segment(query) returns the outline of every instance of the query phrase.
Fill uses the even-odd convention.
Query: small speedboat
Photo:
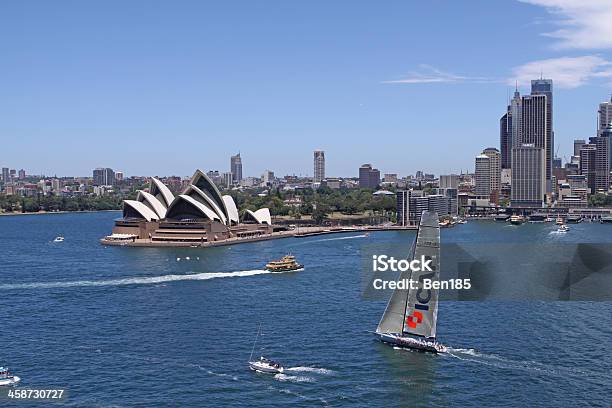
[[[557,230],[558,233],[565,233],[569,231],[569,227],[565,224],[561,224]]]
[[[251,370],[259,372],[264,373],[276,374],[283,373],[284,369],[282,365],[275,361],[262,357],[260,359],[255,361],[249,361],[249,366]]]
[[[57,243],[59,242],[63,242],[65,238],[62,236],[58,236],[52,241]]]
[[[17,384],[20,380],[20,377],[11,374],[8,368],[0,367],[0,386],[5,386]]]

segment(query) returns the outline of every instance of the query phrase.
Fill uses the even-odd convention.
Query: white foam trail
[[[196,280],[205,280],[221,278],[242,277],[253,276],[262,274],[279,273],[284,272],[272,272],[264,270],[251,270],[247,271],[187,274],[183,275],[169,275],[146,277],[136,277],[106,280],[92,280],[70,281],[21,283],[11,284],[0,284],[0,290],[23,289],[37,289],[60,288],[83,287],[117,286],[130,285],[134,285],[157,284],[166,282]]]
[[[280,373],[274,376],[275,379],[279,381],[286,382],[314,382],[314,379],[310,377],[304,376],[293,376]]]
[[[310,242],[321,242],[328,241],[343,240],[359,238],[364,238],[368,237],[367,235],[363,234],[361,235],[357,235],[345,237],[339,237],[323,239],[316,240]]]
[[[327,375],[335,373],[334,372],[334,371],[329,369],[313,367],[297,366],[299,367],[292,367],[285,369],[285,371],[300,372],[308,372]]]

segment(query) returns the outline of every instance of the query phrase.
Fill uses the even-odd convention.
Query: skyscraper
[[[612,95],[611,93],[610,101],[601,103],[598,110],[598,136],[601,136],[601,134],[606,128],[606,126],[612,123]]]
[[[596,169],[595,165],[596,159],[596,146],[593,144],[584,144],[580,150],[580,174],[585,176],[587,181],[587,187],[592,194],[596,191],[595,186],[595,173]]]
[[[320,150],[314,150],[314,174],[313,183],[321,183],[325,178],[325,158],[324,151]]]
[[[94,185],[99,186],[111,186],[115,185],[115,175],[114,171],[110,168],[97,168],[93,170],[93,181]]]
[[[500,140],[501,162],[501,167],[506,169],[511,167],[511,161],[512,137],[512,123],[513,119],[510,111],[510,107],[508,107],[508,111],[501,117],[500,122]]]
[[[520,94],[516,87],[513,97],[508,106],[506,113],[500,118],[500,142],[501,164],[501,169],[509,169],[511,166],[511,156],[512,148],[521,142],[521,108],[522,104]]]
[[[232,174],[232,181],[235,183],[239,183],[242,179],[242,163],[240,153],[236,154],[238,155],[231,156],[230,163],[230,171]]]
[[[595,191],[600,191],[607,193],[609,188],[610,158],[610,139],[603,130],[601,136],[595,137]]]
[[[5,168],[7,167],[3,168],[2,169],[2,180],[5,184],[6,183],[10,182],[10,175],[9,168]]]
[[[483,154],[489,157],[489,164],[490,168],[489,172],[490,182],[490,196],[491,202],[497,203],[501,187],[501,155],[499,150],[495,148],[490,147],[483,150]]]
[[[554,152],[553,110],[553,83],[552,79],[545,79],[542,78],[531,81],[531,95],[537,96],[542,95],[546,97],[545,105],[546,115],[545,119],[546,123],[545,132],[545,141],[543,145],[538,147],[542,147],[545,149],[546,157],[546,172],[547,192],[550,192],[552,188],[551,182],[552,172],[552,163]]]
[[[478,155],[475,159],[475,194],[479,196],[484,196],[489,197],[491,192],[491,171],[490,158],[485,153]]]
[[[545,178],[546,170],[545,162],[546,158],[544,149],[538,147],[533,144],[524,144],[518,147],[513,148],[512,154],[511,199],[511,205],[514,207],[542,207],[544,203],[544,198],[546,191],[546,182]]]
[[[363,164],[359,169],[359,187],[364,188],[375,189],[380,183],[380,170],[372,168],[371,164]]]
[[[576,156],[580,156],[580,150],[586,143],[584,139],[575,139],[573,143],[573,155]]]

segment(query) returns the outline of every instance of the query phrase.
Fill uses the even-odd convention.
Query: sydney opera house
[[[264,208],[254,211],[246,210],[241,221],[237,207],[231,195],[222,195],[216,186],[201,170],[197,170],[192,177],[188,186],[182,193],[176,196],[158,178],[152,178],[148,192],[140,189],[135,200],[123,200],[123,217],[116,221],[111,235],[104,238],[101,242],[111,244],[117,242],[137,242],[147,245],[198,245],[206,242],[221,241],[231,238],[244,238],[257,237],[270,234],[273,230],[269,208]]]

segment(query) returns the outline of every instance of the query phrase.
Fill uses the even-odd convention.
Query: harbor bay
[[[450,350],[443,356],[395,349],[376,342],[372,335],[387,302],[363,297],[360,258],[368,246],[405,247],[407,255],[416,235],[414,231],[374,231],[366,236],[361,231],[203,248],[125,248],[98,244],[117,215],[112,213],[85,213],[0,218],[0,249],[4,255],[0,271],[0,304],[4,312],[4,360],[17,369],[24,388],[65,388],[65,398],[57,403],[69,406],[220,406],[234,405],[269,406],[271,402],[309,406],[360,406],[409,404],[413,406],[502,406],[511,404],[531,406],[573,406],[586,400],[592,405],[605,406],[610,400],[612,359],[606,350],[611,333],[612,303],[605,301],[501,301],[495,300],[459,301],[441,300],[439,308],[438,333]],[[577,243],[611,244],[612,225],[595,223],[573,224],[569,234],[557,234],[554,223],[511,225],[507,223],[471,220],[466,224],[441,230],[442,246],[454,244],[500,248],[550,244],[550,248]],[[272,376],[249,372],[247,362],[259,324],[263,327],[260,343],[267,356],[284,362],[285,372]],[[267,261],[292,253],[304,267],[303,272],[269,273],[264,269]],[[538,262],[530,252],[516,253],[520,265]],[[58,234],[66,238],[63,242],[52,242]]]

